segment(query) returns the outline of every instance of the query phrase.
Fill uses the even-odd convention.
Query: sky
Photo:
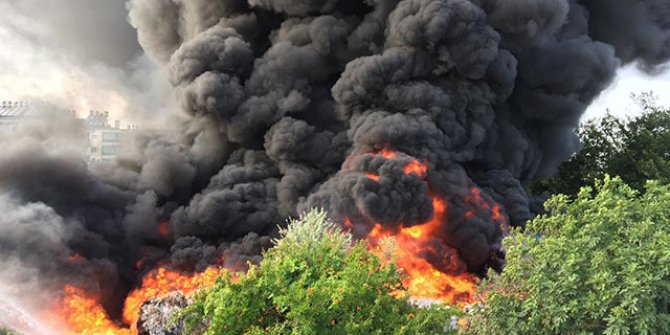
[[[641,113],[641,109],[635,105],[631,98],[631,94],[638,94],[644,92],[652,91],[657,97],[659,106],[670,106],[670,72],[667,71],[652,75],[646,73],[640,70],[635,64],[631,64],[620,69],[615,80],[607,90],[603,91],[599,97],[594,101],[584,114],[582,120],[586,120],[601,117],[608,112],[619,117],[632,117]]]
[[[3,15],[0,26],[0,100],[47,100],[78,111],[82,116],[92,109],[110,111],[113,119],[122,119],[128,123],[140,123],[144,119],[165,112],[166,81],[140,48],[134,28],[128,23],[125,0],[2,0],[0,4],[0,11]],[[637,69],[636,65],[629,65],[621,70],[610,88],[602,93],[586,111],[583,120],[600,117],[608,111],[622,117],[635,115],[640,112],[630,98],[631,93],[655,91],[661,105],[670,106],[670,72],[663,73],[651,76]]]
[[[114,119],[133,119],[133,115],[141,117],[147,113],[155,113],[164,106],[158,106],[161,77],[157,70],[143,53],[138,43],[135,29],[128,23],[125,0],[1,0],[0,13],[3,13],[0,25],[0,101],[39,100],[52,102],[69,109],[74,109],[81,115],[93,109],[110,111]]]

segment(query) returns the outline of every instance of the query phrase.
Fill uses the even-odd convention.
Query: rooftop
[[[0,117],[30,117],[37,116],[38,114],[46,109],[52,109],[56,107],[52,105],[47,103],[40,102],[22,101],[3,101],[0,107]]]

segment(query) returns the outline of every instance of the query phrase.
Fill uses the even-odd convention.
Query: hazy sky
[[[0,28],[0,100],[24,100],[39,99],[51,101],[76,110],[82,115],[92,109],[108,109],[118,118],[127,117],[130,110],[153,108],[151,86],[154,75],[150,62],[145,58],[137,41],[136,32],[126,19],[125,0],[1,0],[0,13],[3,13]]]
[[[135,31],[126,18],[125,0],[1,0],[0,7],[3,18],[0,23],[0,100],[41,99],[57,102],[84,113],[91,109],[106,109],[111,111],[115,117],[126,118],[136,110],[144,112],[161,108],[156,92],[160,78],[138,45]],[[634,114],[638,111],[630,101],[630,94],[653,90],[660,98],[661,104],[670,106],[670,73],[650,77],[631,66],[622,69],[614,85],[602,94],[587,111],[585,119],[600,116],[609,108],[612,113],[622,116]]]
[[[638,93],[652,91],[658,96],[658,103],[662,106],[670,106],[670,72],[666,71],[663,73],[655,75],[650,75],[641,71],[634,65],[629,65],[620,70],[614,83],[596,99],[584,115],[583,119],[588,119],[601,116],[609,109],[612,114],[623,117],[628,116],[633,116],[640,113],[640,109],[634,104],[630,98],[631,93]]]

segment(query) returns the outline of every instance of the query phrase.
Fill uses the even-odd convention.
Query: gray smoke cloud
[[[125,0],[72,0],[65,3],[55,0],[12,0],[3,5],[7,17],[3,25],[6,25],[16,33],[30,40],[43,45],[50,49],[67,50],[67,55],[77,61],[91,63],[96,61],[120,68],[133,60],[142,50],[137,40],[135,31],[130,24],[118,19],[126,16]]]
[[[596,39],[615,46],[617,56],[625,62],[630,62],[636,60],[642,61],[645,68],[650,70],[666,61],[670,55],[668,48],[670,41],[670,22],[668,5],[663,0],[623,1],[614,6],[604,0],[589,0],[580,4],[584,9],[577,9],[581,12],[587,11],[589,15],[588,27]]]
[[[166,74],[180,108],[169,129],[138,133],[131,148],[112,165],[88,169],[79,159],[53,154],[41,144],[19,146],[1,154],[0,173],[3,188],[35,215],[48,215],[69,234],[55,238],[29,234],[33,226],[1,227],[13,231],[9,236],[30,236],[33,244],[56,245],[58,250],[80,252],[89,269],[111,268],[116,280],[98,281],[108,292],[126,292],[148,268],[160,260],[178,268],[196,272],[224,253],[231,259],[252,260],[286,219],[312,207],[324,207],[338,223],[350,219],[355,234],[363,238],[376,223],[392,229],[422,224],[434,216],[433,196],[445,200],[446,213],[438,231],[439,249],[455,248],[472,273],[499,266],[503,221],[519,227],[538,212],[537,200],[527,189],[532,180],[553,174],[560,163],[579,148],[574,130],[584,110],[612,80],[619,66],[636,61],[651,71],[670,57],[668,3],[660,1],[623,1],[615,6],[594,0],[360,0],[220,0],[216,1],[129,0],[129,22],[136,28],[141,46]],[[425,175],[404,172],[405,165],[418,161],[428,166]],[[424,256],[445,272],[456,271],[436,254]],[[23,247],[10,243],[1,250],[22,254]],[[158,229],[162,223],[170,229],[167,237]],[[394,150],[396,155],[384,157],[382,150]],[[145,266],[135,269],[138,258]]]

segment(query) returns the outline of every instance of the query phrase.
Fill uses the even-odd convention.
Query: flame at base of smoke
[[[474,275],[464,271],[465,265],[458,255],[456,250],[448,246],[442,241],[434,236],[433,230],[438,228],[446,210],[446,205],[443,200],[434,196],[433,201],[435,212],[434,219],[425,224],[402,229],[397,232],[385,230],[378,223],[367,237],[372,248],[388,242],[394,245],[392,249],[394,254],[392,256],[403,273],[405,285],[410,296],[414,298],[425,298],[438,301],[452,305],[463,305],[473,302],[478,278]],[[439,268],[432,264],[427,259],[439,259],[440,264],[446,265],[446,268]]]
[[[46,319],[53,328],[65,329],[61,335],[130,335],[137,334],[136,324],[139,317],[141,305],[150,298],[160,297],[172,292],[179,292],[186,295],[191,294],[204,287],[211,286],[220,275],[229,270],[218,266],[213,266],[200,273],[188,274],[160,267],[147,275],[142,279],[142,286],[131,292],[126,299],[123,312],[123,324],[112,321],[102,306],[98,297],[94,294],[83,289],[67,284],[63,289],[63,296],[58,307],[47,313]]]

